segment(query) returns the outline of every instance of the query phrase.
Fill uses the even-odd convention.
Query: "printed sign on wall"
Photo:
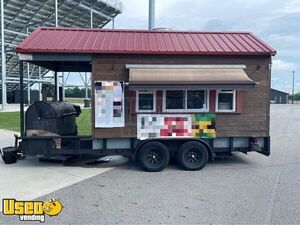
[[[138,139],[143,140],[151,138],[166,137],[189,137],[212,138],[216,138],[215,119],[215,114],[207,113],[209,114],[180,114],[182,115],[174,114],[139,114],[137,117],[137,133]]]
[[[118,81],[96,81],[95,84],[95,128],[104,128],[121,127],[125,127],[124,110],[124,91],[122,83]]]

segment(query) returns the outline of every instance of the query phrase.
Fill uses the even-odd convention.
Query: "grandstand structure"
[[[122,2],[118,0],[21,0],[1,0],[1,67],[0,76],[1,84],[0,103],[2,103],[2,109],[5,109],[7,102],[7,94],[15,90],[19,89],[19,68],[18,57],[15,52],[16,46],[33,31],[38,27],[44,26],[63,27],[85,27],[102,28],[110,22],[114,28],[114,18],[122,12]],[[42,83],[53,83],[53,75],[46,70],[42,68],[28,64],[24,64],[25,80],[26,83],[25,87],[28,93],[28,100],[30,103],[30,90],[33,85],[37,85],[40,91]],[[87,89],[89,85],[88,74],[80,74],[83,82],[82,86]],[[66,83],[67,75],[63,74],[59,74],[60,83],[63,87]]]

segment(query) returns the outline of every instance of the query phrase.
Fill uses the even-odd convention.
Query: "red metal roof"
[[[114,54],[150,54],[205,55],[275,55],[276,51],[251,33],[247,32],[208,32],[186,31],[172,31],[128,30],[94,29],[64,28],[48,28],[39,28],[17,46],[16,51],[19,53],[63,53]]]

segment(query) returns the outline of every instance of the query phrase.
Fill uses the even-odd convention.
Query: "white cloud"
[[[226,1],[212,0],[156,0],[156,27],[165,27],[177,30],[195,30],[236,31],[249,31],[255,34],[276,50],[277,54],[273,59],[273,72],[272,77],[278,77],[279,81],[275,82],[279,89],[284,87],[284,81],[290,79],[291,70],[295,70],[300,69],[300,28],[299,24],[300,18],[300,0],[230,0]],[[122,0],[123,4],[123,13],[115,18],[115,28],[124,28],[147,29],[148,25],[148,4],[149,0]],[[295,76],[296,81],[300,83],[300,76]]]
[[[286,5],[282,10],[283,13],[299,13],[300,11],[300,1],[298,0],[290,0],[289,2],[288,0]]]
[[[274,59],[273,61],[273,65],[272,67],[274,70],[289,71],[295,70],[297,66],[295,63],[285,61],[278,59]]]
[[[272,34],[268,36],[268,40],[274,44],[274,45],[279,47],[279,45],[281,49],[296,48],[300,48],[300,40],[299,38],[300,34],[300,30],[299,32],[295,32],[293,35],[289,34]]]

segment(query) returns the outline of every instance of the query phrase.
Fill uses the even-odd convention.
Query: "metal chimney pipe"
[[[155,27],[155,0],[149,0],[149,18],[148,29],[151,30]]]

